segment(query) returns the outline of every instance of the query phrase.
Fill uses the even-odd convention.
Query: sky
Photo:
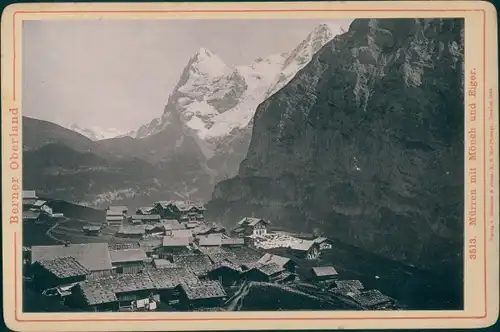
[[[75,123],[82,127],[107,129],[114,128],[124,132],[135,129],[161,114],[169,96],[191,56],[203,47],[215,53],[229,65],[245,65],[260,57],[292,51],[318,24],[327,23],[334,34],[340,33],[340,28],[347,30],[351,20],[318,21],[319,20],[290,20],[219,20],[94,20],[83,21],[24,21],[23,38],[23,115],[53,122],[66,126]]]

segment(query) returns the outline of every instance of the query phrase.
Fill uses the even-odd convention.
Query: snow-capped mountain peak
[[[102,129],[95,126],[83,128],[78,125],[74,123],[68,126],[67,128],[80,134],[94,141],[112,138],[123,135],[123,131],[115,128]]]

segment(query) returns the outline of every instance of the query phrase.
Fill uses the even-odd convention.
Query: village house
[[[162,238],[154,238],[156,239],[140,240],[139,243],[139,247],[143,249],[148,257],[150,257],[157,256],[158,251],[162,248],[162,244],[163,240]]]
[[[243,270],[247,270],[252,267],[256,265],[257,263],[263,256],[261,253],[251,248],[245,247],[232,247],[223,251],[231,253],[231,257],[226,256],[225,259],[238,266]]]
[[[194,240],[193,235],[191,231],[187,229],[174,229],[169,231],[167,236],[175,237],[180,238],[187,238],[189,239],[189,243],[192,243]]]
[[[137,209],[136,212],[137,215],[149,215],[153,213],[154,209],[154,207],[141,207]]]
[[[394,300],[386,295],[375,289],[371,290],[365,291],[359,293],[355,293],[350,296],[353,300],[363,307],[369,310],[382,310],[391,308],[394,304]]]
[[[245,243],[244,239],[240,238],[222,238],[221,242],[221,246],[224,248],[237,248],[242,247],[246,244]]]
[[[146,214],[144,215],[140,214],[136,214],[131,216],[130,215],[129,219],[132,224],[138,224],[151,223],[155,223],[160,221],[160,215],[156,214]]]
[[[240,281],[240,275],[241,269],[237,266],[230,262],[231,261],[224,260],[211,267],[209,271],[207,271],[207,275],[209,279],[219,281],[223,286],[228,287],[237,285]]]
[[[219,234],[211,234],[209,235],[197,236],[197,240],[198,246],[203,247],[220,247],[222,243],[222,236]]]
[[[169,219],[175,219],[182,222],[197,221],[203,221],[204,219],[203,215],[204,211],[204,206],[189,203],[176,201],[160,201],[155,203],[154,208],[154,213],[160,214],[162,218]]]
[[[41,220],[42,220],[42,218],[40,212],[33,211],[29,210],[25,211],[23,211],[23,222],[35,223]]]
[[[332,293],[345,296],[351,296],[354,294],[359,294],[364,289],[364,285],[358,280],[335,280],[333,286],[330,290]]]
[[[109,206],[107,210],[108,211],[112,211],[116,213],[120,213],[125,216],[127,215],[128,211],[128,207],[126,206],[122,206],[116,205],[118,206]]]
[[[185,309],[206,308],[219,307],[223,305],[227,297],[227,295],[221,284],[217,281],[205,281],[194,284],[182,284],[178,286],[179,292],[179,307]]]
[[[235,259],[235,255],[231,252],[222,248],[222,247],[213,246],[213,247],[209,246],[207,247],[198,247],[196,251],[198,253],[203,254],[208,256],[210,260],[213,264],[216,264],[230,258]]]
[[[145,234],[150,235],[164,235],[165,233],[165,226],[163,223],[159,222],[158,223],[145,225]]]
[[[312,280],[318,282],[328,282],[336,280],[338,277],[338,273],[333,266],[323,266],[319,267],[312,267],[311,272]]]
[[[27,210],[31,208],[33,205],[38,199],[38,197],[35,190],[23,190],[22,192],[23,210]]]
[[[186,254],[184,255],[177,255],[172,257],[173,262],[175,265],[184,267],[188,269],[193,272],[196,276],[200,278],[204,278],[212,266],[212,262],[208,256],[203,254]]]
[[[143,224],[138,226],[121,226],[117,233],[116,234],[117,237],[129,238],[134,239],[142,239],[146,233],[146,228]]]
[[[319,250],[322,251],[332,249],[332,241],[324,237],[319,237],[315,239],[313,241],[319,245]]]
[[[153,260],[153,264],[154,268],[158,269],[171,268],[176,267],[178,266],[166,259],[159,259],[159,258]]]
[[[31,255],[31,265],[39,261],[49,261],[59,257],[72,257],[79,262],[82,266],[86,268],[90,273],[87,277],[88,280],[110,276],[112,273],[112,267],[109,249],[107,243],[86,243],[82,244],[71,244],[61,245],[39,246],[32,246]]]
[[[277,255],[266,253],[265,255],[260,258],[257,262],[257,264],[264,265],[270,264],[272,263],[284,268],[285,270],[289,272],[294,273],[297,266],[297,263],[290,259],[289,258]]]
[[[41,207],[45,205],[47,202],[48,201],[38,199],[33,203],[31,208],[30,209],[30,210],[35,211],[40,211]]]
[[[271,223],[268,221],[263,219],[250,217],[246,217],[238,222],[238,227],[231,232],[236,236],[241,237],[252,235],[253,236],[265,236],[267,233],[267,226]]]
[[[149,270],[147,273],[159,294],[161,302],[167,303],[170,305],[178,304],[179,298],[178,286],[182,283],[187,284],[196,284],[201,281],[189,270],[183,267],[171,267],[169,268],[164,268],[160,270],[156,269]]]
[[[303,258],[311,260],[318,258],[320,253],[319,246],[316,242],[308,240],[301,240],[299,241],[292,241],[289,248],[291,252],[291,254],[299,258]]]
[[[82,231],[85,235],[90,236],[100,236],[102,232],[102,227],[100,226],[91,226],[87,225],[82,227]]]
[[[186,237],[182,237],[164,236],[162,240],[162,247],[160,251],[160,258],[167,258],[173,255],[187,254],[191,251],[190,247],[190,239]]]
[[[125,249],[121,250],[110,251],[112,265],[114,270],[118,273],[123,274],[138,273],[143,271],[145,267],[145,263],[147,259],[147,255],[143,249]]]
[[[91,283],[81,282],[76,285],[72,290],[72,294],[66,299],[66,304],[73,308],[77,308],[89,311],[100,312],[105,312],[118,311],[119,308],[118,303],[118,299],[112,289],[103,286],[98,282],[89,282]]]
[[[162,220],[162,222],[164,226],[165,235],[173,235],[173,231],[184,230],[186,230],[186,226],[178,221],[174,219],[164,219],[166,220]],[[190,237],[192,236],[191,231],[185,231],[184,233],[189,235],[185,237]],[[183,232],[176,232],[177,236]]]
[[[108,209],[106,212],[106,223],[111,226],[118,227],[122,226],[123,222],[125,219],[125,215],[119,208],[118,210],[112,209],[114,210]]]
[[[67,285],[86,280],[86,277],[91,273],[85,267],[74,258],[68,256],[66,257],[59,257],[49,260],[40,260],[35,262],[32,267],[33,283],[36,289],[40,291]]]
[[[281,278],[284,273],[286,273],[286,269],[282,266],[280,266],[274,263],[268,263],[270,264],[256,266],[242,273],[242,278],[248,281],[265,282],[274,282]]]

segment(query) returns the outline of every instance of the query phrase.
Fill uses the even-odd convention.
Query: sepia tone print
[[[170,321],[182,330],[195,329],[205,319],[232,329],[241,321],[278,324],[275,328],[285,328],[287,319],[316,320],[326,327],[354,320],[402,324],[422,319],[433,325],[439,319],[483,319],[497,315],[498,308],[488,303],[498,297],[498,286],[487,286],[498,278],[498,266],[493,265],[488,282],[487,252],[498,255],[496,200],[499,156],[494,151],[497,112],[496,77],[486,78],[485,9],[458,12],[431,11],[413,2],[414,10],[398,16],[404,7],[393,9],[393,17],[373,17],[339,8],[324,16],[284,17],[191,17],[187,8],[185,17],[124,17],[98,20],[80,17],[77,11],[70,17],[20,20],[12,37],[16,52],[9,100],[14,104],[1,114],[10,134],[1,140],[11,153],[1,156],[9,170],[9,213],[4,213],[4,229],[11,229],[13,252],[15,324],[22,324],[21,315],[49,324],[45,317],[56,314],[69,319],[53,320],[57,330],[72,321],[102,321],[101,329],[132,329],[134,322]],[[293,10],[293,4],[267,8],[272,15]],[[102,15],[142,13],[135,7],[129,11],[103,10]],[[474,47],[484,53],[473,59],[468,50]],[[191,13],[209,16],[211,6]],[[245,5],[238,4],[233,15],[245,13]],[[36,330],[27,317],[23,326]],[[183,320],[195,322],[188,329]],[[31,13],[43,17],[43,9]]]

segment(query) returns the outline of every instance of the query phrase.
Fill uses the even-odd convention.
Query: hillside
[[[462,264],[463,212],[463,21],[458,19],[354,20],[347,32],[325,45],[290,83],[259,106],[255,115],[252,137],[248,153],[236,177],[219,183],[207,208],[208,217],[223,222],[232,222],[252,213],[274,221],[278,225],[301,231],[310,231],[317,227],[329,235],[350,244],[405,262],[445,273],[451,273]]]

